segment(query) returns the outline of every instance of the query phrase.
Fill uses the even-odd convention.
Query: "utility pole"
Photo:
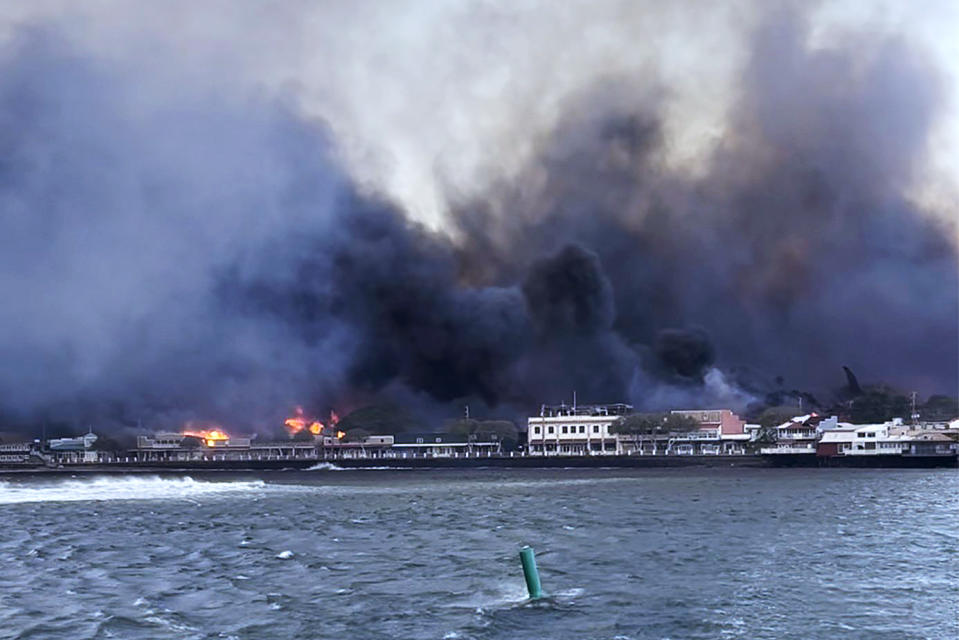
[[[912,390],[911,395],[911,422],[914,427],[917,423],[919,418],[919,413],[917,409],[917,392]]]

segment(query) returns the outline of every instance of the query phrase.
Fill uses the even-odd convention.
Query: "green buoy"
[[[540,580],[536,564],[534,550],[528,546],[524,546],[519,553],[525,580],[530,599],[537,599],[543,596]]]

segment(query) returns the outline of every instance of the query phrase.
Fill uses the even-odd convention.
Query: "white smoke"
[[[665,164],[696,172],[709,151],[724,139],[750,32],[771,8],[769,3],[744,0],[722,3],[615,0],[549,3],[538,0],[498,4],[433,1],[409,3],[326,3],[288,2],[268,7],[259,3],[173,1],[147,4],[108,0],[89,3],[49,0],[26,3],[9,0],[0,15],[0,37],[9,37],[25,24],[53,24],[70,43],[102,59],[118,61],[134,72],[163,80],[146,88],[141,98],[146,104],[164,91],[175,92],[183,81],[207,83],[215,92],[242,95],[251,91],[295,95],[303,112],[328,122],[354,176],[392,195],[414,216],[440,228],[450,198],[472,197],[522,168],[541,137],[550,133],[570,98],[606,79],[655,87],[662,101],[666,143],[661,150]],[[811,25],[808,47],[827,49],[862,35],[894,34],[930,51],[953,84],[959,82],[959,10],[954,3],[852,3],[836,1],[798,4]],[[917,197],[940,210],[958,193],[954,176],[959,174],[959,101],[953,99],[938,126],[919,183],[911,186]]]

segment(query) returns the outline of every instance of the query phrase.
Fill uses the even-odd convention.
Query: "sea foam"
[[[116,477],[97,477],[37,482],[31,481],[0,481],[0,504],[10,504],[44,502],[65,502],[119,500],[147,500],[190,499],[207,496],[261,492],[269,486],[261,480],[243,481],[198,481],[189,476],[168,478],[154,476]]]

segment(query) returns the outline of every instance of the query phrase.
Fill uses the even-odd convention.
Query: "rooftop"
[[[564,403],[560,405],[541,405],[540,416],[544,417],[553,416],[596,416],[627,415],[633,411],[633,406],[625,403],[574,405],[567,405]]]

